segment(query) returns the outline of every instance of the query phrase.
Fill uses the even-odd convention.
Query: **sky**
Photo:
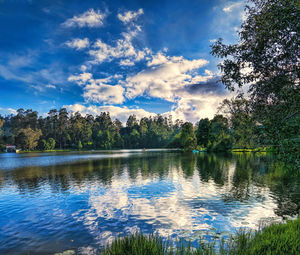
[[[125,1],[119,0],[101,1],[95,0],[0,0],[0,115],[14,114],[20,108],[37,110],[43,117],[52,109],[66,108],[70,111],[96,115],[104,111],[124,122],[130,114],[135,114],[138,118],[160,114],[164,116],[172,115],[173,119],[196,122],[205,117],[212,118],[217,111],[218,104],[224,99],[232,96],[219,81],[220,75],[217,65],[221,61],[210,55],[210,45],[218,38],[223,38],[225,43],[236,43],[238,39],[237,33],[244,18],[244,1],[210,0],[129,0]]]

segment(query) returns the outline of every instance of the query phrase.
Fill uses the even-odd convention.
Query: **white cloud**
[[[162,53],[163,52],[158,52],[157,54],[152,56],[152,60],[147,63],[148,66],[159,65],[163,64],[167,62],[168,62],[168,60],[167,56]]]
[[[125,60],[121,60],[120,63],[121,66],[133,66],[135,63],[132,61],[128,59],[123,59]]]
[[[237,2],[233,3],[230,3],[232,4],[228,5],[225,7],[223,9],[224,12],[229,13],[233,11],[235,9],[237,9],[241,7],[242,3],[243,2]]]
[[[81,65],[80,69],[83,73],[84,72],[87,70],[87,66],[85,65]]]
[[[47,83],[46,88],[56,89],[56,86],[52,84],[48,84]]]
[[[125,24],[127,24],[136,19],[136,18],[144,13],[142,8],[141,8],[136,12],[132,11],[128,11],[123,14],[119,13],[117,16],[119,19],[120,20]]]
[[[172,115],[173,119],[180,119],[185,121],[189,121],[195,123],[202,118],[213,118],[217,111],[219,105],[228,95],[219,96],[212,93],[212,94],[189,95],[187,94],[179,99],[176,106],[174,106],[172,110],[168,112],[164,113],[165,116]]]
[[[68,81],[75,82],[79,85],[81,85],[85,84],[88,80],[92,79],[92,74],[90,73],[82,73],[79,75],[71,75],[68,79]]]
[[[105,13],[101,13],[100,10],[97,10],[91,9],[77,16],[75,16],[67,20],[63,23],[63,26],[68,27],[77,27],[75,26],[82,27],[99,27],[103,25],[103,21],[106,15]]]
[[[98,106],[90,105],[92,106],[87,106],[80,104],[75,104],[73,105],[66,105],[62,107],[64,107],[70,111],[77,112],[77,111],[83,114],[83,115],[90,114],[95,116],[100,114],[102,112],[109,112],[111,117],[114,119],[119,119],[122,123],[126,123],[127,120],[129,116],[134,114],[139,120],[143,117],[148,117],[158,115],[155,113],[150,112],[143,110],[145,109],[130,109],[124,106],[125,107],[111,106],[113,105],[103,106]]]
[[[124,98],[123,94],[125,89],[122,86],[118,85],[109,85],[104,83],[100,81],[94,80],[96,81],[92,83],[85,86],[84,91],[83,97],[89,102],[101,103],[108,104],[119,104],[123,103],[125,99]]]
[[[0,107],[0,113],[6,115],[8,115],[13,114],[13,115],[17,114],[17,110],[10,108],[4,108]]]
[[[90,45],[89,40],[88,38],[81,39],[77,38],[74,39],[65,43],[68,47],[74,48],[78,50],[83,49],[89,46]]]
[[[208,61],[203,59],[188,60],[183,58],[182,56],[178,57],[170,57],[166,56],[161,53],[157,53],[148,63],[149,69],[142,71],[135,75],[129,77],[122,83],[126,88],[126,97],[131,99],[144,94],[145,93],[150,96],[155,97],[162,98],[169,101],[175,101],[180,95],[178,94],[181,89],[192,81],[196,76],[193,72],[200,68],[208,63]]]
[[[138,40],[137,36],[143,31],[140,26],[132,22],[134,20],[144,12],[141,8],[136,12],[129,11],[123,14],[118,14],[119,19],[126,24],[130,23],[126,28],[126,32],[121,33],[121,38],[111,43],[107,43],[100,39],[96,40],[93,46],[93,49],[90,50],[89,53],[94,59],[89,63],[94,64],[100,64],[106,61],[109,62],[116,59],[120,59],[119,64],[122,66],[133,66],[137,62],[145,59],[151,54],[151,50],[146,47],[139,49],[134,46],[133,40]]]
[[[88,102],[102,103],[107,104],[119,104],[123,103],[125,99],[123,95],[125,90],[122,86],[118,85],[111,85],[107,83],[117,79],[117,80],[122,77],[118,75],[110,76],[106,78],[102,79],[93,79],[93,75],[90,73],[82,73],[78,75],[72,75],[67,79],[72,82],[76,82],[78,85],[83,86],[83,95],[84,99]]]
[[[144,59],[146,55],[149,55],[151,51],[147,48],[141,49],[143,50],[138,50],[133,46],[132,39],[136,36],[139,31],[137,30],[122,33],[123,38],[116,41],[115,46],[110,45],[105,43],[100,39],[97,40],[93,46],[95,50],[89,50],[89,54],[94,57],[96,63],[101,63],[105,61],[110,61],[114,59],[125,59],[119,63],[122,65],[131,65],[135,62]]]
[[[222,93],[218,94],[216,90],[217,82],[213,83],[214,75],[210,70],[206,69],[203,76],[198,74],[198,69],[209,63],[207,60],[201,59],[188,60],[179,55],[179,57],[175,56],[171,57],[159,52],[150,59],[147,64],[149,68],[129,77],[120,83],[126,88],[126,97],[130,99],[134,98],[138,96],[147,95],[151,97],[161,98],[174,103],[172,110],[162,114],[165,116],[172,115],[174,119],[180,119],[187,121],[197,122],[201,118],[207,117],[212,118],[216,112],[218,105],[229,95],[226,93]],[[199,86],[199,90],[188,91],[189,87],[195,85]],[[202,84],[210,81],[211,85]],[[201,91],[201,86],[205,86]]]

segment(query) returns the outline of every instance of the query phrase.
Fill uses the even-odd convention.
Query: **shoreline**
[[[0,155],[2,153],[19,153],[17,154],[26,153],[40,153],[59,152],[95,152],[99,151],[102,152],[124,150],[140,150],[145,152],[153,150],[173,150],[182,151],[183,153],[183,149],[179,148],[151,148],[147,149],[143,148],[134,149],[124,148],[122,148],[117,149],[91,149],[85,150],[69,149],[65,149],[43,150],[35,150],[29,151],[21,150],[17,152],[6,152],[0,151]],[[207,150],[207,148],[202,148],[198,150],[196,148],[195,150],[189,152],[198,153],[204,152],[211,153],[262,153],[260,152],[267,153],[275,153],[278,151],[273,147],[259,147],[255,148],[234,148],[229,150],[221,151],[217,151]]]

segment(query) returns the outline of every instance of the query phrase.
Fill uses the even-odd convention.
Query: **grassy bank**
[[[235,148],[235,147],[230,149],[218,150],[210,149],[205,147],[201,147],[199,146],[193,151],[202,152],[275,152],[279,151],[274,147],[270,146],[261,147],[249,148]]]
[[[75,150],[67,149],[57,149],[53,150],[39,150],[27,151],[23,150],[18,152],[19,153],[37,153],[52,152],[68,152],[73,151]]]
[[[255,148],[234,148],[229,151],[233,152],[277,152],[277,149],[274,147],[257,147]]]
[[[165,241],[161,238],[157,236],[151,235],[136,234],[122,238],[119,238],[112,242],[112,244],[104,249],[101,253],[101,255],[198,255],[202,254],[209,255],[219,254],[224,255],[261,255],[265,254],[270,255],[278,255],[283,254],[288,255],[294,255],[299,254],[300,248],[300,219],[292,221],[292,219],[285,224],[273,224],[258,231],[241,231],[225,241],[221,240],[219,245],[213,244],[205,244],[200,241],[197,247],[192,247],[190,243],[183,243],[183,240],[174,246],[170,241]]]

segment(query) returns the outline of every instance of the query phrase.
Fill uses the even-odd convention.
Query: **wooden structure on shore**
[[[15,145],[12,145],[6,144],[6,147],[5,152],[16,152],[19,150],[17,150]]]

